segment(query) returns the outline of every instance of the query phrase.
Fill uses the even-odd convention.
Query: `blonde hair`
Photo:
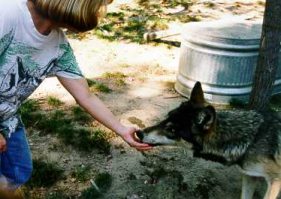
[[[101,17],[106,14],[106,9],[107,3],[109,3],[112,1],[102,0],[30,0],[33,2],[38,13],[47,18],[57,23],[64,24],[72,27],[78,31],[87,31],[92,29],[97,26],[99,17]]]

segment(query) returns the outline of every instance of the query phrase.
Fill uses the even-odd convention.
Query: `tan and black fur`
[[[205,102],[201,84],[197,81],[191,93],[190,100],[182,103],[179,107],[169,112],[168,117],[157,125],[150,127],[138,132],[137,135],[144,143],[148,143],[154,145],[161,145],[172,144],[181,139],[183,139],[192,144],[195,157],[200,157],[205,159],[219,162],[228,165],[239,165],[243,174],[243,181],[241,199],[252,199],[255,190],[256,178],[263,177],[266,179],[268,187],[264,199],[277,199],[281,186],[281,123],[276,117],[270,116],[265,117],[261,114],[254,111],[242,110],[232,110],[216,111],[213,106],[205,104]]]

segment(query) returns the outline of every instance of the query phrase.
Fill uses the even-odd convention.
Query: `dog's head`
[[[192,90],[189,101],[184,102],[177,108],[169,112],[167,118],[158,124],[154,126],[149,127],[137,132],[137,136],[142,142],[147,143],[153,145],[167,145],[176,143],[178,140],[183,139],[194,144],[204,136],[212,132],[215,127],[216,117],[216,113],[214,107],[205,104],[204,96],[202,88],[200,82],[197,82]]]

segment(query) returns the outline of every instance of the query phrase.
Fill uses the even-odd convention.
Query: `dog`
[[[243,175],[241,199],[249,199],[253,198],[256,186],[257,178],[264,177],[267,183],[267,190],[263,199],[277,199],[281,186],[281,122],[275,117],[265,117],[264,115],[252,110],[215,110],[214,106],[206,104],[202,88],[200,81],[196,83],[191,92],[190,99],[184,102],[177,108],[169,112],[167,118],[156,125],[144,129],[137,132],[137,136],[143,143],[147,143],[153,145],[171,145],[182,139],[192,144],[193,157],[198,157],[228,165],[238,165]]]

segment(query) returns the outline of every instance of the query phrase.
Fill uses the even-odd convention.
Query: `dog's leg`
[[[277,198],[280,191],[281,185],[281,181],[280,179],[276,179],[268,180],[267,178],[267,183],[268,185],[265,197],[263,198],[266,199],[275,199]]]
[[[241,199],[252,199],[253,197],[253,195],[255,191],[257,180],[259,178],[251,176],[250,176],[243,174],[242,185]]]

